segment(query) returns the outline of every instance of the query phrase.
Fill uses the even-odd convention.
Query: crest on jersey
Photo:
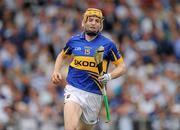
[[[84,47],[84,52],[86,55],[90,55],[91,47],[87,46]]]

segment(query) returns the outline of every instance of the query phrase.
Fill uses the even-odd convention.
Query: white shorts
[[[81,118],[81,119],[84,123],[92,125],[92,124],[96,124],[98,122],[98,118],[102,103],[103,98],[102,95],[100,95],[88,92],[74,87],[70,85],[66,85],[65,90],[64,99],[64,103],[69,102],[67,101],[72,101],[80,105],[83,110],[83,112]]]

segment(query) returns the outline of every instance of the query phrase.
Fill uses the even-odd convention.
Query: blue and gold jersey
[[[108,66],[110,61],[114,64],[119,64],[119,63],[124,61],[122,57],[119,53],[114,43],[110,40],[99,33],[97,37],[91,41],[89,41],[85,40],[85,36],[84,33],[79,34],[81,35],[74,36],[69,40],[63,50],[63,54],[65,55],[69,55],[73,56],[73,59],[69,67],[67,79],[67,82],[73,86],[86,91],[98,94],[102,94],[99,88],[103,86],[102,85],[98,80],[98,70],[95,62],[94,57],[96,50],[99,46],[103,46],[104,47],[103,64],[103,72],[107,73]]]

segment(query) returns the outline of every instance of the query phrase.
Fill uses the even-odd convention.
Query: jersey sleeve
[[[66,44],[62,51],[63,55],[71,55],[72,53],[71,38]]]
[[[120,63],[123,63],[124,62],[123,59],[122,55],[121,55],[117,49],[116,45],[113,43],[111,43],[111,47],[110,47],[108,56],[110,61],[114,64],[117,65]]]

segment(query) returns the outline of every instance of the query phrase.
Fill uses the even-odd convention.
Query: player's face
[[[95,16],[89,16],[86,22],[84,28],[85,26],[85,30],[86,32],[95,33],[95,34],[98,33],[101,27],[101,19]]]

